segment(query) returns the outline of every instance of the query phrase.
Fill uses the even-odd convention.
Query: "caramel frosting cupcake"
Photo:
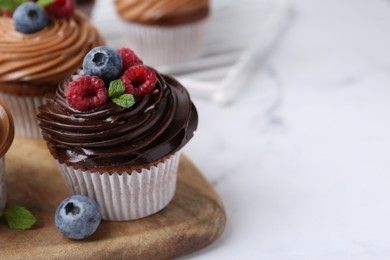
[[[148,0],[144,1],[134,0],[115,0],[116,7],[119,14],[125,20],[143,24],[166,26],[178,25],[195,22],[203,19],[207,17],[209,13],[209,5],[208,0]]]
[[[91,48],[104,44],[104,40],[93,26],[89,22],[88,18],[83,14],[76,12],[72,19],[66,19],[54,20],[46,27],[42,30],[34,34],[23,34],[15,31],[14,26],[11,19],[7,17],[0,17],[0,90],[4,92],[22,94],[46,91],[53,92],[53,89],[44,88],[50,86],[57,86],[59,82],[68,76],[80,66],[85,55]],[[25,83],[30,85],[31,89],[27,89],[20,85]],[[10,86],[9,83],[21,86]]]
[[[210,10],[208,0],[114,0],[117,11],[119,15],[126,23],[124,36],[129,44],[136,52],[140,54],[147,63],[154,66],[163,65],[175,65],[193,60],[201,54],[203,40],[207,27],[207,20]]]
[[[14,127],[12,117],[9,111],[1,99],[0,101],[0,212],[4,209],[6,202],[6,189],[4,175],[4,155],[8,150],[12,143],[14,136]]]
[[[79,194],[88,196],[98,202],[103,220],[130,220],[148,216],[164,208],[172,200],[175,190],[177,173],[181,150],[193,136],[198,124],[198,114],[189,94],[183,85],[170,76],[162,74],[150,67],[146,66],[128,49],[119,49],[122,58],[114,64],[132,64],[125,68],[111,81],[96,76],[95,71],[89,73],[85,68],[61,83],[55,96],[39,108],[40,112],[38,116],[43,137],[46,141],[49,149],[55,159],[63,176],[70,195]],[[112,57],[115,50],[103,50],[100,52],[90,51],[97,56],[87,55],[86,59],[94,60],[100,56]]]
[[[54,94],[59,82],[68,76],[80,66],[84,56],[91,48],[104,44],[103,38],[91,24],[86,16],[77,10],[72,17],[67,19],[50,19],[49,23],[44,29],[32,34],[24,34],[16,31],[12,19],[5,16],[0,16],[0,97],[4,99],[14,117],[16,129],[16,133],[26,137],[41,137],[36,118],[37,107],[43,103],[46,95]]]

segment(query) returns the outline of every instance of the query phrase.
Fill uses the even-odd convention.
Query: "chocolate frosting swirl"
[[[203,19],[209,15],[209,0],[146,0],[142,1],[136,0],[115,0],[115,4],[117,11],[121,17],[125,20],[143,24],[168,26],[169,25],[174,25],[190,23]]]
[[[9,111],[1,99],[0,101],[0,157],[3,157],[8,150],[12,143],[14,136],[14,126],[12,117]]]
[[[43,83],[58,86],[58,83],[75,71],[80,66],[85,55],[91,48],[105,44],[103,39],[89,21],[87,17],[80,12],[76,11],[73,17],[68,19],[51,20],[50,24],[40,31],[33,34],[25,34],[17,32],[10,18],[4,16],[0,16],[0,85],[6,85],[9,83],[29,83],[39,85]]]
[[[67,102],[64,91],[70,79],[60,84],[55,97],[39,108],[40,112],[38,116],[43,137],[47,142],[49,149],[54,157],[62,163],[70,164],[89,169],[101,169],[138,166],[152,163],[179,150],[193,137],[193,132],[197,129],[198,117],[196,109],[186,89],[172,77],[156,73],[158,80],[154,91],[138,100],[135,105],[128,109],[120,107],[110,101],[101,107],[87,111],[81,112],[70,107]]]

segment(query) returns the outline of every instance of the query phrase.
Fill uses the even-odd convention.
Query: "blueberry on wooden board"
[[[101,217],[97,203],[93,200],[85,196],[81,195],[74,195],[62,201],[58,207],[55,214],[55,223],[59,231],[65,236],[69,238],[78,240],[87,238],[94,233],[97,229],[101,221]]]

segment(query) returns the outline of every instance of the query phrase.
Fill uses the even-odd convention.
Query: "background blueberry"
[[[17,31],[25,34],[29,34],[34,33],[43,29],[49,22],[45,11],[35,4],[33,3],[24,3],[18,7],[15,11],[13,15],[13,23]]]
[[[88,237],[94,233],[97,229],[101,221],[101,217],[97,203],[93,200],[85,196],[81,195],[74,195],[62,201],[58,207],[55,214],[55,223],[60,232],[65,236],[72,239],[84,239]]]
[[[113,80],[118,79],[122,71],[123,66],[122,63],[122,59],[118,52],[114,49],[110,47],[100,46],[95,48],[88,52],[83,61],[83,69],[86,75],[95,76],[100,77],[107,85]]]

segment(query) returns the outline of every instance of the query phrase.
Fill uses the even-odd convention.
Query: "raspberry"
[[[70,82],[67,86],[65,90],[65,94],[69,105],[78,110],[84,111],[96,108],[101,106],[105,104],[108,100],[108,93],[104,83],[101,79],[95,76],[83,76],[75,81]]]
[[[145,66],[143,65],[138,65],[131,67],[124,72],[120,79],[126,88],[124,93],[133,94],[135,98],[141,97],[149,93],[154,87],[157,81],[156,74]]]
[[[8,12],[4,11],[3,13],[5,17],[12,18],[13,14],[12,12]],[[0,12],[1,14],[1,10]]]
[[[140,58],[139,59],[136,55],[131,49],[127,48],[122,48],[117,50],[121,57],[122,57],[123,67],[123,71],[125,71],[129,68],[135,65],[139,65],[144,63],[143,62]]]
[[[48,5],[44,8],[47,14],[56,18],[67,18],[72,17],[75,9],[75,4],[74,0],[55,0],[54,2]]]

